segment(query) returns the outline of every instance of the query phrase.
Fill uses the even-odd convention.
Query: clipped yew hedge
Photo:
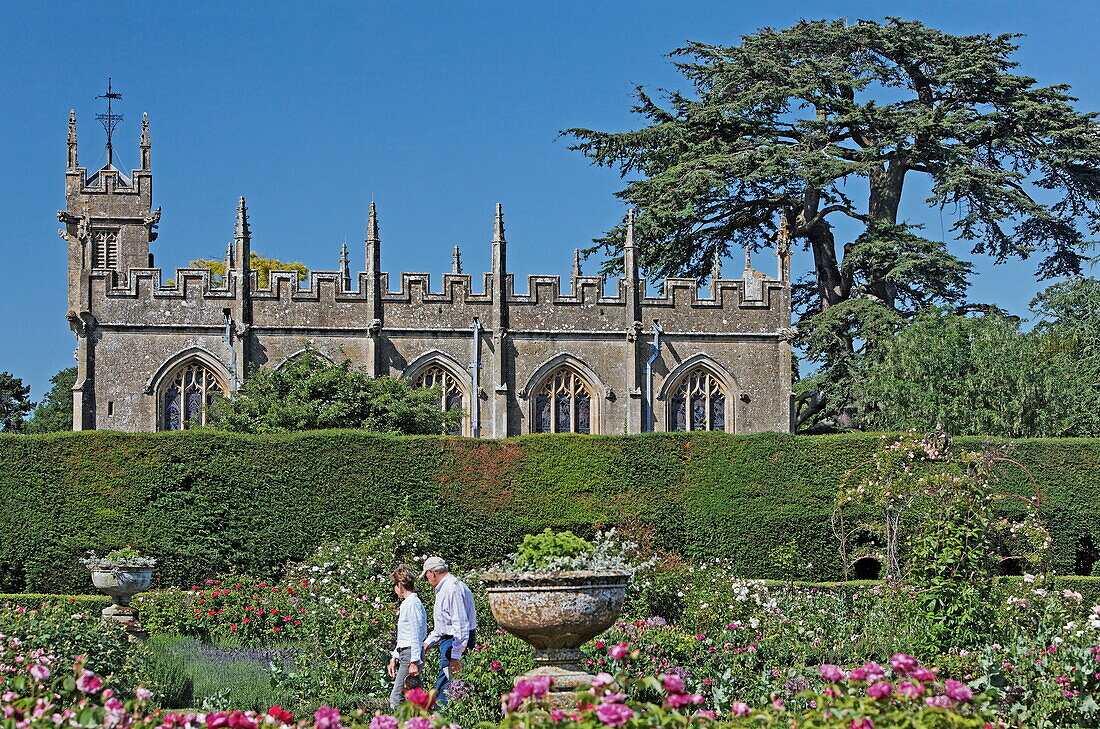
[[[259,436],[208,432],[141,434],[98,432],[0,437],[0,592],[86,592],[92,589],[79,559],[87,550],[104,550],[130,544],[157,557],[160,584],[183,585],[230,568],[257,575],[275,574],[288,561],[303,559],[324,539],[371,531],[399,516],[420,524],[430,547],[465,567],[488,564],[509,553],[524,534],[549,527],[590,534],[596,525],[623,524],[633,533],[692,559],[722,557],[735,575],[786,578],[769,557],[774,549],[794,541],[813,568],[812,579],[835,580],[842,575],[828,521],[834,494],[849,470],[872,456],[880,435],[798,436],[774,433],[744,436],[709,433],[614,436],[540,435],[495,441],[440,437],[394,437],[351,431],[316,431],[296,434]],[[1089,573],[1100,536],[1100,439],[1015,440],[1012,454],[1038,478],[1044,498],[1044,512],[1055,538],[1056,568],[1061,574]],[[1024,495],[1032,490],[1024,471],[1005,465],[1003,488]]]

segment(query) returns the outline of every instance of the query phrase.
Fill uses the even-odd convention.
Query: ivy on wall
[[[496,441],[427,436],[385,436],[355,431],[315,431],[263,436],[205,432],[138,434],[98,432],[0,436],[0,592],[90,592],[87,574],[77,560],[89,550],[102,551],[131,544],[161,561],[156,573],[162,585],[185,585],[230,568],[255,575],[275,574],[289,561],[302,559],[326,539],[370,533],[398,516],[418,524],[434,550],[461,566],[481,566],[504,558],[526,534],[550,527],[589,536],[600,525],[621,525],[653,544],[692,559],[723,557],[734,575],[787,578],[770,555],[793,542],[805,563],[813,563],[811,579],[834,580],[843,574],[828,521],[834,497],[847,472],[870,457],[879,441],[877,435],[800,436],[770,433],[747,436],[707,433],[618,436],[536,435]],[[1054,566],[1061,575],[1090,570],[1088,544],[1100,544],[1100,439],[1014,440],[1011,454],[1033,472],[1042,487],[1044,517],[1054,537]],[[1025,472],[1006,464],[1001,484],[1004,490],[1030,495],[1031,485]],[[979,448],[981,439],[959,439],[968,448]]]

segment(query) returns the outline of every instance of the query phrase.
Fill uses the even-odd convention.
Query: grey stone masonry
[[[77,338],[73,428],[145,431],[180,428],[199,423],[216,398],[236,390],[256,367],[280,367],[311,345],[333,361],[349,358],[375,376],[403,376],[421,384],[443,386],[442,407],[461,407],[465,414],[463,435],[501,437],[536,432],[638,433],[646,430],[719,429],[738,433],[790,430],[791,382],[789,244],[779,232],[774,277],[753,269],[748,256],[740,279],[723,278],[717,265],[709,281],[669,277],[652,297],[639,273],[630,217],[623,275],[613,280],[581,273],[579,256],[565,285],[557,276],[530,275],[522,291],[508,269],[504,216],[498,204],[492,225],[491,270],[479,278],[464,272],[455,246],[449,270],[436,284],[427,272],[388,274],[381,270],[381,240],[377,211],[371,202],[366,229],[364,270],[354,271],[345,247],[340,252],[338,271],[312,271],[300,285],[295,272],[273,272],[263,288],[249,265],[252,242],[245,199],[238,201],[234,238],[226,256],[227,272],[220,280],[206,269],[177,269],[169,286],[150,253],[161,209],[153,209],[148,121],[143,118],[140,168],[127,175],[109,165],[91,175],[77,163],[76,119],[70,114],[65,209],[58,213],[69,252],[69,323]],[[441,245],[441,264],[450,247]]]

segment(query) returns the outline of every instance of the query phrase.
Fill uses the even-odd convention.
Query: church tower
[[[152,267],[149,243],[155,239],[161,209],[152,210],[152,175],[150,169],[150,142],[148,116],[143,114],[139,147],[139,167],[127,175],[116,167],[112,136],[123,115],[113,113],[111,102],[122,97],[107,85],[107,113],[97,115],[106,132],[105,163],[89,177],[87,168],[79,166],[75,111],[69,113],[65,186],[66,208],[58,212],[58,218],[66,227],[58,232],[68,245],[68,320],[78,338],[77,358],[78,372],[74,393],[74,430],[93,428],[95,424],[94,388],[96,321],[91,295],[92,279],[101,280],[106,288],[127,280],[130,270]]]

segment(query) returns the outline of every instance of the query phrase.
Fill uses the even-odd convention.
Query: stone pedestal
[[[609,570],[548,573],[490,573],[482,577],[494,617],[502,628],[534,646],[536,667],[516,680],[545,675],[552,678],[550,693],[546,700],[552,708],[575,709],[577,691],[589,688],[593,676],[583,670],[583,654],[579,647],[609,628],[619,615],[631,574],[626,571]]]
[[[148,588],[151,582],[152,569],[147,567],[120,567],[113,569],[93,569],[91,574],[93,583],[98,590],[112,597],[112,604],[103,609],[101,613],[102,617],[113,620],[125,626],[132,639],[143,639],[148,636],[138,621],[138,610],[130,605],[134,595]]]

